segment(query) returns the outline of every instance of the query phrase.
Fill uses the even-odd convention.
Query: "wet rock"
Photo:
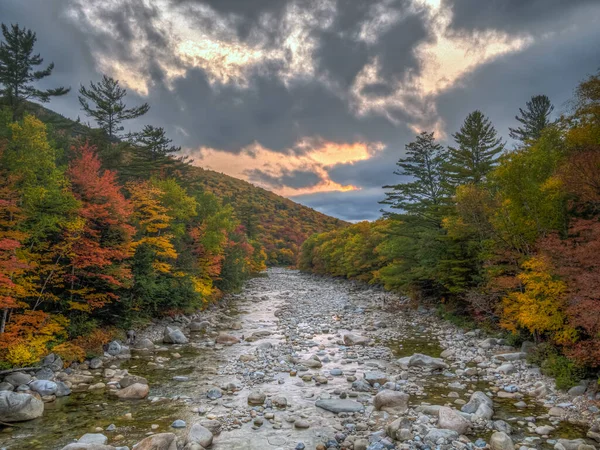
[[[143,377],[135,375],[126,375],[126,376],[122,378],[119,382],[119,384],[122,388],[126,388],[134,384],[146,384],[147,386],[148,382],[147,379]]]
[[[362,404],[352,400],[346,399],[323,399],[316,401],[315,406],[337,414],[347,412],[345,413],[358,412],[364,410],[364,406]]]
[[[96,444],[103,445],[107,444],[108,440],[108,437],[102,434],[98,433],[87,433],[82,436],[78,441],[79,444]]]
[[[140,442],[133,447],[133,450],[177,450],[177,438],[175,434],[171,433],[163,433],[150,436]]]
[[[272,399],[272,401],[273,405],[279,408],[286,408],[288,404],[287,398],[283,396],[277,396]]]
[[[38,380],[31,382],[29,386],[31,390],[38,393],[43,396],[54,395],[57,391],[58,387],[56,383],[51,381],[45,380]]]
[[[220,333],[214,341],[218,344],[230,346],[231,345],[237,344],[241,341],[238,338],[232,335],[225,333]]]
[[[56,381],[57,389],[55,393],[56,397],[63,397],[67,396],[71,394],[71,390],[69,386],[63,382],[61,381]]]
[[[490,446],[491,450],[514,450],[514,445],[511,438],[506,433],[497,431],[493,433],[490,439]]]
[[[6,382],[2,382],[1,384],[0,382],[0,391],[13,391],[15,388],[15,386],[10,383]]]
[[[345,345],[350,346],[364,346],[369,344],[370,342],[370,338],[362,336],[356,334],[348,333],[343,336],[343,340]]]
[[[219,435],[221,431],[222,425],[218,420],[214,420],[208,419],[207,420],[203,420],[198,423],[212,432],[211,433],[214,435]]]
[[[338,368],[335,368],[330,370],[330,375],[335,377],[342,376],[343,376],[343,372],[342,369]]]
[[[123,348],[122,344],[117,341],[113,341],[108,344],[108,347],[105,353],[107,353],[111,356],[116,356],[120,355],[123,350]]]
[[[179,328],[175,327],[169,327],[167,326],[164,331],[163,338],[163,343],[170,344],[184,344],[188,343],[188,339]]]
[[[375,384],[384,385],[388,380],[388,379],[385,373],[376,371],[374,372],[366,372],[364,376],[365,381],[366,381],[372,386]]]
[[[376,410],[380,410],[392,413],[401,413],[407,411],[408,405],[409,395],[403,392],[387,390],[383,390],[376,395],[374,399],[374,406]]]
[[[205,331],[210,327],[210,323],[207,321],[203,321],[201,322],[191,322],[189,326],[190,331],[197,332]]]
[[[212,445],[213,439],[213,433],[208,429],[198,423],[193,424],[188,433],[186,439],[186,444],[196,443],[206,448]]]
[[[443,429],[447,429],[455,431],[459,434],[465,434],[469,429],[471,425],[471,422],[463,417],[459,412],[453,409],[446,407],[441,407],[439,410],[438,426]]]
[[[214,387],[212,388],[210,388],[207,392],[207,398],[214,400],[221,398],[223,395],[222,390],[218,388]]]
[[[579,396],[585,394],[586,390],[587,390],[587,386],[583,385],[579,385],[573,387],[568,390],[568,394],[573,397]]]
[[[558,444],[562,445],[562,447],[566,450],[578,450],[581,445],[585,445],[587,444],[585,440],[580,438],[581,439],[575,439],[571,440],[565,439],[558,439]]]
[[[44,367],[35,373],[35,377],[39,380],[53,380],[55,375],[51,368],[47,367]]]
[[[184,428],[187,426],[185,421],[180,419],[176,419],[171,425],[172,428]]]
[[[505,363],[507,364],[503,364],[496,369],[497,374],[498,373],[506,374],[510,374],[515,373],[516,369],[514,365],[510,363]]]
[[[153,350],[155,347],[154,343],[149,339],[147,338],[143,338],[141,339],[136,341],[134,348],[141,350]]]
[[[497,420],[493,422],[493,426],[494,430],[503,432],[509,435],[512,433],[512,429],[511,425],[506,422],[502,420]]]
[[[373,389],[370,383],[363,379],[360,380],[357,380],[352,383],[352,386],[353,390],[360,392],[369,392]]]
[[[398,362],[401,366],[410,367],[423,367],[431,369],[443,369],[448,368],[448,365],[441,359],[418,353],[411,356],[399,359]]]
[[[369,444],[368,440],[364,439],[357,439],[354,443],[354,450],[367,450]]]
[[[0,394],[0,422],[15,422],[31,420],[43,416],[44,406],[42,401],[32,395],[25,393],[19,393],[7,391],[2,391]]]
[[[497,339],[493,338],[490,338],[483,340],[479,345],[480,348],[485,349],[489,349],[494,346],[498,345]]]
[[[493,408],[493,401],[484,393],[480,391],[477,391],[472,394],[468,403],[462,406],[461,411],[473,414],[479,409],[481,405],[485,405],[489,407],[489,408]]]
[[[514,361],[521,360],[526,358],[526,353],[522,352],[518,352],[514,353],[506,353],[497,355],[496,354],[494,358],[498,359],[500,361]]]
[[[307,420],[303,419],[299,419],[294,422],[294,427],[300,429],[307,429],[310,427],[310,423]]]
[[[135,383],[127,387],[119,390],[114,393],[119,399],[126,400],[133,400],[142,399],[147,397],[149,393],[149,387],[147,384]]]
[[[266,394],[260,391],[252,391],[249,395],[247,400],[249,405],[263,405],[266,399]]]
[[[62,450],[117,450],[117,448],[113,446],[109,445],[95,444],[82,443],[76,442],[78,443],[72,443],[62,448]]]
[[[89,368],[94,370],[97,369],[102,368],[103,364],[103,362],[101,358],[95,357],[96,358],[92,358],[89,363]]]
[[[545,426],[540,426],[535,428],[535,433],[542,436],[551,434],[553,432],[555,428],[551,426],[547,425],[543,425]]]
[[[9,383],[13,386],[16,387],[23,384],[27,384],[31,382],[32,378],[30,375],[22,372],[14,372],[14,373],[7,375],[4,379],[5,382]]]

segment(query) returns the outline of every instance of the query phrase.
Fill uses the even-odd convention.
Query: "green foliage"
[[[535,346],[528,355],[527,360],[531,363],[540,366],[543,374],[555,378],[557,388],[566,390],[576,385],[584,378],[588,375],[587,370],[582,366],[560,354],[560,349],[550,344],[545,343]]]
[[[516,128],[509,128],[510,133],[510,137],[521,142],[521,144],[526,144],[540,138],[544,129],[548,127],[551,123],[549,117],[553,111],[554,107],[549,98],[545,95],[536,95],[526,102],[525,109],[519,108],[519,113],[515,118],[522,125]]]

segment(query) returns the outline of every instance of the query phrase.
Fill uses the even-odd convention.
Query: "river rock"
[[[238,344],[240,341],[240,339],[232,335],[225,333],[219,333],[219,334],[215,340],[215,341],[218,344],[231,346],[230,345]]]
[[[64,364],[61,358],[57,354],[51,353],[43,358],[41,363],[42,367],[47,367],[54,372],[59,371],[63,369]]]
[[[364,346],[369,344],[370,342],[370,338],[368,337],[361,336],[356,334],[348,333],[343,336],[343,340],[345,345],[350,346]]]
[[[0,385],[0,391],[14,391],[15,387],[15,386],[10,383],[6,382],[1,382]]]
[[[514,445],[511,438],[506,433],[497,431],[493,433],[490,439],[490,446],[491,450],[514,450]]]
[[[568,390],[568,394],[572,397],[580,396],[581,395],[585,394],[586,390],[587,390],[587,386],[583,385],[578,385],[573,387]]]
[[[199,322],[194,322],[190,323],[189,327],[190,331],[197,332],[204,331],[210,327],[210,323],[207,321],[203,321]]]
[[[362,404],[352,400],[346,399],[322,399],[315,402],[315,406],[337,414],[340,413],[346,413],[359,412],[364,410],[364,406]]]
[[[56,397],[63,397],[67,396],[71,394],[71,390],[69,386],[65,383],[61,381],[57,381],[56,384],[57,385],[57,389],[55,393]]]
[[[195,443],[199,444],[203,447],[208,447],[212,445],[213,439],[213,433],[208,429],[198,423],[193,424],[188,433],[186,439],[186,444],[190,444]]]
[[[260,391],[252,391],[249,395],[247,400],[249,405],[263,405],[266,399],[266,394]]]
[[[88,444],[98,444],[103,445],[107,444],[108,440],[108,437],[100,433],[87,433],[82,436],[78,441],[78,443],[83,444],[81,443]]]
[[[149,393],[149,386],[146,384],[136,383],[124,388],[116,391],[115,394],[119,399],[126,400],[132,400],[143,399],[147,397]]]
[[[116,356],[120,355],[123,350],[123,347],[121,343],[117,341],[111,341],[108,345],[106,352],[108,355],[112,356]]]
[[[35,377],[39,380],[53,380],[55,376],[54,373],[50,367],[43,367],[35,373]]]
[[[273,405],[279,408],[286,408],[288,404],[287,398],[283,396],[277,396],[272,399],[272,401]]]
[[[177,438],[175,434],[171,433],[162,433],[153,435],[146,438],[137,444],[133,446],[133,450],[177,450]]]
[[[441,440],[446,441],[444,442],[448,443],[455,440],[459,438],[459,434],[453,430],[432,428],[425,436],[425,442],[433,444],[437,444]]]
[[[39,399],[30,394],[24,393],[19,393],[7,391],[0,391],[0,422],[15,422],[31,420],[39,417],[43,415],[44,407],[43,402]]]
[[[103,367],[103,362],[101,358],[95,357],[96,358],[92,358],[89,363],[89,368],[92,369],[98,369]]]
[[[506,353],[493,356],[500,361],[514,361],[521,360],[526,358],[526,353],[522,352],[517,352],[513,353]]]
[[[64,450],[117,450],[117,448],[113,446],[109,445],[96,444],[82,443],[76,442],[78,443],[71,443],[61,449]]]
[[[469,402],[462,406],[461,411],[473,414],[478,410],[481,405],[487,405],[490,409],[493,408],[493,401],[484,393],[480,391],[475,391],[471,396]]]
[[[408,406],[409,395],[403,392],[388,390],[382,390],[374,397],[374,406],[376,410],[380,410],[392,413],[402,413],[407,410]]]
[[[208,429],[214,435],[219,435],[221,431],[222,427],[222,423],[217,420],[212,419],[207,419],[199,422],[199,424]]]
[[[496,370],[497,373],[508,374],[506,375],[511,374],[515,372],[516,370],[515,366],[513,364],[509,363],[505,363],[498,367]]]
[[[13,386],[15,387],[19,386],[23,384],[27,384],[31,382],[32,378],[30,375],[22,372],[14,372],[14,373],[7,375],[4,379],[4,381],[9,383]]]
[[[364,376],[364,379],[372,386],[375,384],[384,385],[388,380],[388,379],[385,373],[381,372],[373,371],[375,372],[366,372]]]
[[[220,398],[224,395],[223,394],[222,390],[216,387],[214,387],[209,389],[208,388],[207,395],[206,393],[208,399],[215,400]]]
[[[471,422],[463,417],[459,412],[453,409],[446,407],[440,407],[439,412],[438,426],[443,429],[449,429],[455,431],[460,434],[465,434],[469,429],[471,425]]]
[[[164,331],[163,338],[163,343],[172,344],[188,344],[188,339],[179,328],[175,327],[171,327],[167,326]]]
[[[58,387],[56,383],[51,381],[45,380],[37,380],[29,383],[29,388],[33,391],[38,393],[42,396],[53,395],[57,392]]]
[[[119,380],[119,384],[122,388],[126,388],[134,384],[146,384],[147,386],[148,382],[147,379],[143,377],[135,375],[127,375],[125,376]]]
[[[558,439],[558,444],[562,445],[563,446],[565,450],[578,450],[580,445],[586,445],[587,443],[585,440],[580,438],[581,439],[575,439],[571,440],[567,439]]]
[[[141,339],[136,341],[134,348],[141,350],[153,350],[155,347],[154,343],[149,339],[147,338],[143,338]]]
[[[418,353],[405,358],[401,358],[397,361],[401,366],[406,367],[423,367],[431,369],[443,369],[448,368],[448,365],[441,359]]]

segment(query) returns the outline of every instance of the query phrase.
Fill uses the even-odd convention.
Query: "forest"
[[[534,341],[538,344],[532,357],[549,374],[557,377],[557,383],[566,385],[600,367],[600,77],[599,73],[587,78],[576,87],[567,112],[552,120],[553,106],[548,96],[534,95],[518,112],[514,128],[510,128],[511,146],[500,136],[489,119],[480,111],[473,111],[450,139],[452,143],[447,147],[441,145],[432,132],[423,131],[408,145],[395,173],[404,179],[399,184],[386,186],[383,218],[311,236],[303,245],[298,266],[303,270],[361,280],[403,293],[415,301],[436,305],[441,315],[462,325],[506,332],[511,342]]]
[[[264,270],[267,264],[294,265],[302,242],[314,232],[331,231],[344,223],[237,179],[193,166],[191,160],[181,157],[163,128],[147,125],[137,132],[125,132],[125,123],[145,115],[151,105],[127,105],[127,92],[117,80],[107,76],[79,88],[77,94],[83,112],[97,127],[68,119],[39,105],[54,97],[73,94],[68,86],[42,90],[38,83],[52,79],[53,63],[43,66],[43,58],[35,52],[36,33],[16,25],[3,25],[0,56],[0,368],[32,365],[52,351],[67,363],[102,353],[102,346],[127,329],[144,324],[154,317],[171,316],[202,308],[220,298],[225,292],[238,290],[247,278]]]

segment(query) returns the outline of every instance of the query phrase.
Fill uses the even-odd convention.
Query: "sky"
[[[146,124],[164,127],[173,140],[197,165],[241,178],[330,215],[349,221],[376,220],[381,214],[382,186],[403,180],[393,173],[406,145],[421,131],[433,131],[441,142],[448,143],[468,113],[478,108],[490,117],[500,135],[506,138],[518,109],[533,95],[546,94],[554,101],[556,115],[568,111],[568,102],[577,83],[600,68],[600,0],[150,0],[1,0],[0,20],[30,28],[38,34],[37,49],[47,62],[55,62],[54,74],[43,82],[48,86],[65,85],[74,88],[69,95],[52,100],[48,107],[68,117],[88,120],[80,109],[76,93],[80,85],[99,80],[104,73],[115,78],[127,89],[130,106],[146,102],[152,106],[148,115],[125,124],[127,130],[136,131]]]

